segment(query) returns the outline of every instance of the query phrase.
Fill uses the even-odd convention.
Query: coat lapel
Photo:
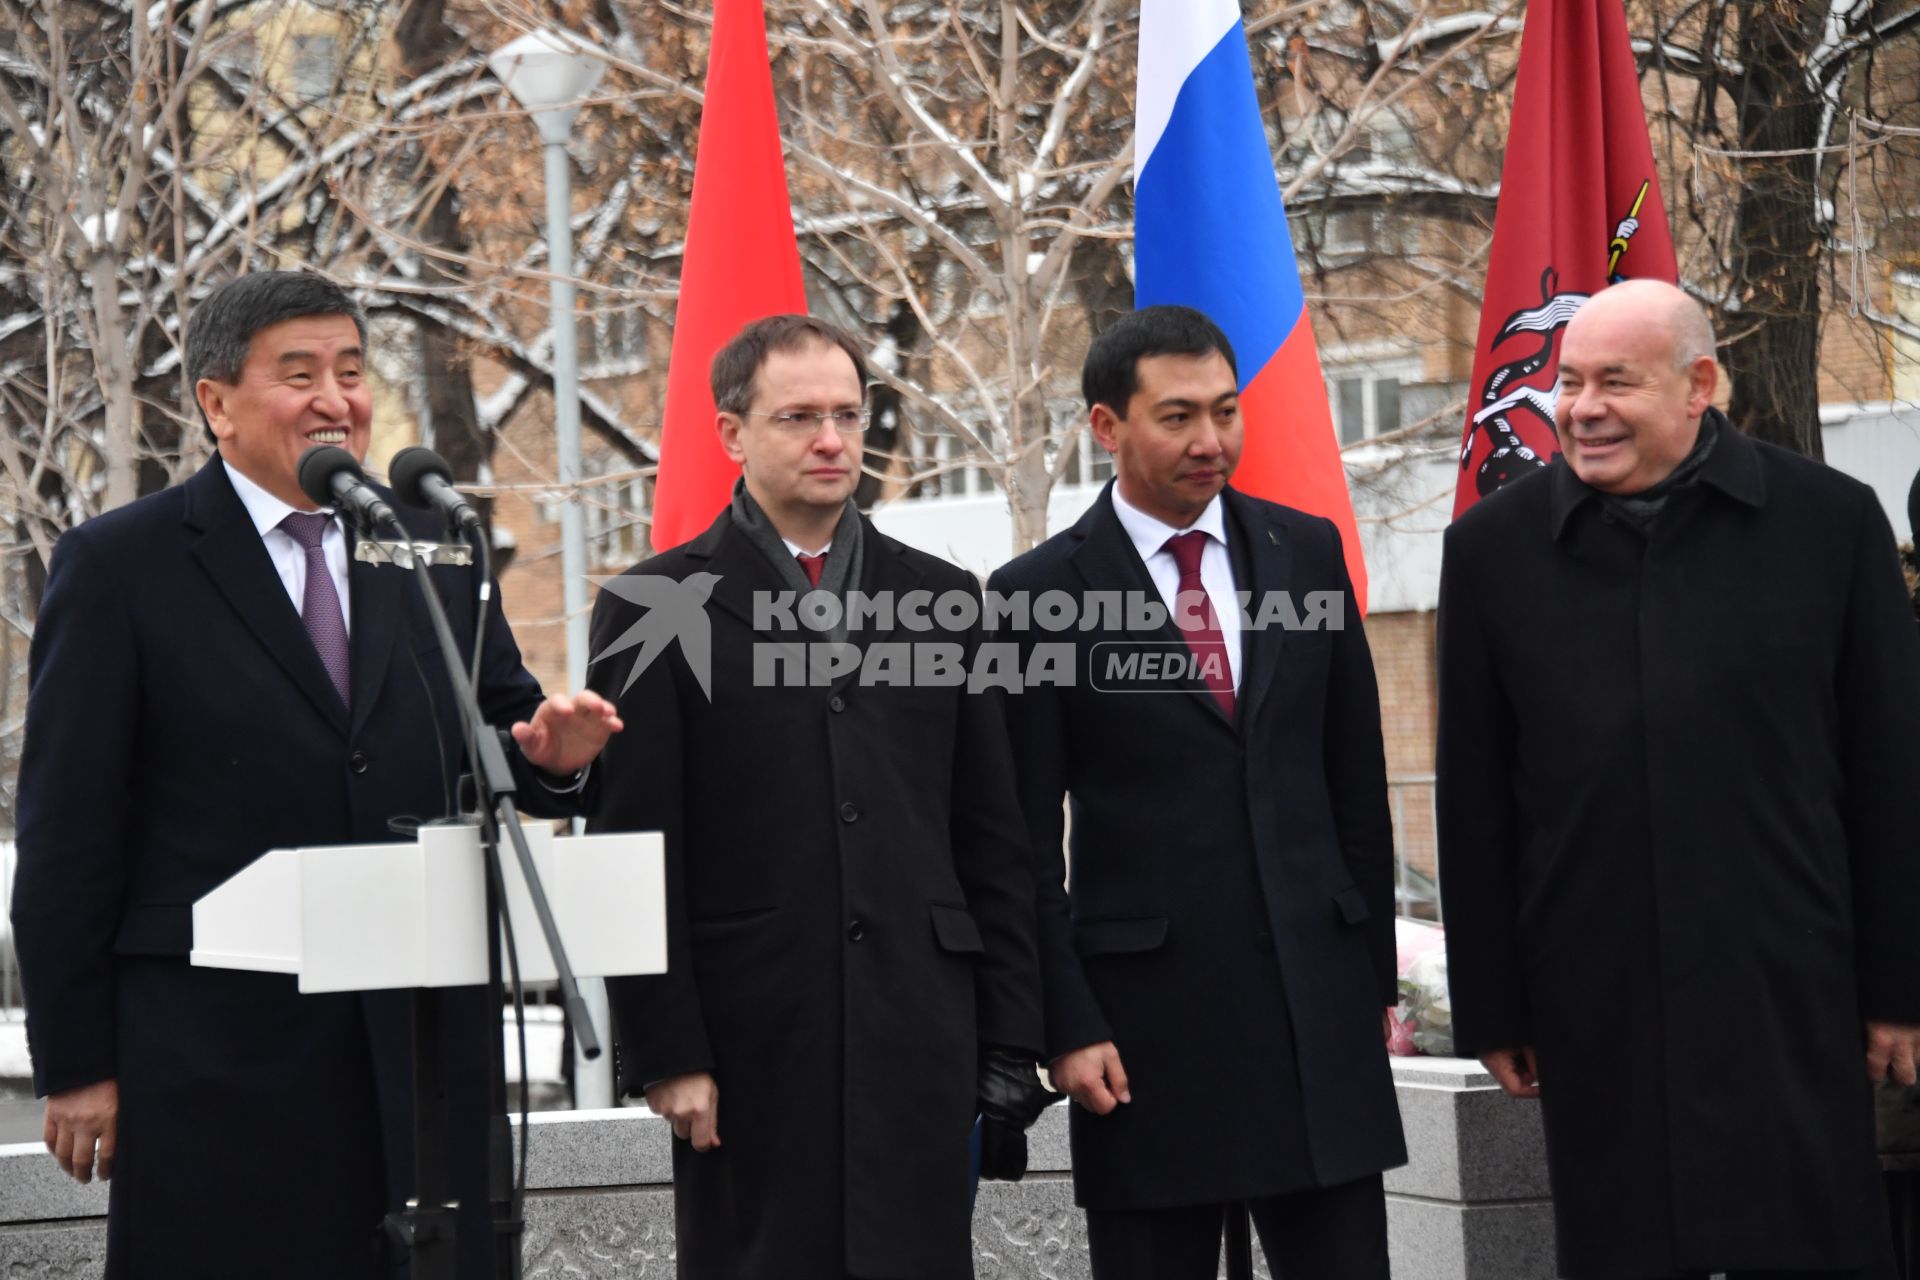
[[[348,576],[351,600],[350,683],[352,700],[351,731],[356,735],[362,730],[379,696],[390,659],[400,631],[407,587],[405,578],[415,571],[394,566],[350,559]],[[357,537],[348,532],[350,549]],[[463,678],[457,673],[450,673],[453,679]]]
[[[1258,504],[1230,488],[1224,492],[1230,536],[1237,531],[1243,539],[1251,578],[1238,589],[1251,594],[1247,612],[1250,619],[1258,619],[1263,595],[1288,590],[1291,579],[1291,550],[1287,530],[1272,521]],[[1283,627],[1267,626],[1244,633],[1240,720],[1251,725],[1281,666],[1286,633]]]
[[[761,592],[773,595],[792,589],[745,534],[733,526],[730,513],[724,508],[714,523],[686,549],[690,558],[708,560],[707,570],[719,576],[712,590],[711,602],[734,616],[751,630],[754,623],[754,597]],[[757,632],[766,639],[791,643],[797,638],[791,632],[763,629]]]
[[[1152,579],[1112,506],[1112,481],[1072,530],[1082,540],[1071,558],[1089,588],[1096,590],[1142,591],[1158,595]],[[1169,623],[1163,632],[1138,638],[1179,638],[1178,630]]]
[[[241,620],[305,696],[343,736],[349,731],[348,714],[245,508],[228,479],[223,462],[217,458],[202,468],[187,484],[186,523],[202,535],[193,543],[193,554]],[[361,617],[356,597],[354,619],[356,625]]]
[[[1090,589],[1144,593],[1148,599],[1160,600],[1158,589],[1112,505],[1112,481],[1074,528],[1083,541],[1071,558]],[[1233,725],[1203,681],[1195,679],[1183,690],[1213,721],[1232,731]],[[1133,640],[1186,645],[1186,638],[1170,616],[1163,626],[1152,632],[1128,633]]]
[[[923,576],[912,567],[901,553],[900,545],[877,531],[864,514],[861,519],[863,541],[861,579],[857,588],[869,598],[890,597],[894,607],[879,617],[890,625],[883,627],[876,625],[850,631],[848,640],[862,650],[863,659],[872,646],[885,642],[899,629],[899,607],[906,594],[919,586]],[[843,676],[833,685],[834,693],[843,694],[858,677],[858,671]]]
[[[762,592],[773,596],[792,589],[751,541],[733,526],[728,512],[723,511],[713,525],[687,548],[688,556],[709,561],[707,569],[718,576],[710,601],[753,629],[755,595]],[[896,602],[921,582],[921,576],[902,557],[898,546],[880,532],[862,515],[862,568],[859,589],[870,596],[887,591]],[[886,630],[871,628],[852,633],[849,640],[863,650],[888,638],[898,627],[897,616]],[[813,638],[789,630],[760,628],[755,632],[764,640],[787,645],[801,644]],[[857,678],[857,671],[842,677],[833,688],[840,693]]]

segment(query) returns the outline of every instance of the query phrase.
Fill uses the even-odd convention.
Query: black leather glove
[[[1027,1170],[1027,1146],[1025,1133],[1054,1097],[1041,1083],[1033,1057],[1023,1052],[996,1045],[982,1046],[979,1067],[978,1102],[981,1118],[981,1178],[1018,1182]]]

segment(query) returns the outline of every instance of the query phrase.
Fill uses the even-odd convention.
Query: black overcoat
[[[660,830],[666,835],[669,973],[610,982],[625,1090],[701,1069],[717,1078],[719,1147],[702,1154],[674,1141],[678,1274],[685,1280],[857,1275],[935,1280],[972,1275],[967,1141],[974,1116],[979,1043],[989,1041],[1038,1053],[1040,1025],[1031,882],[998,697],[953,686],[866,684],[854,673],[822,686],[756,683],[756,654],[792,646],[795,631],[755,627],[754,597],[788,590],[770,563],[724,513],[700,538],[629,569],[627,578],[665,577],[711,593],[703,610],[710,623],[711,699],[689,666],[686,633],[629,681],[635,649],[596,661],[590,684],[617,703],[629,728],[605,754],[605,799],[595,830]],[[863,527],[864,593],[979,592],[970,574]],[[604,655],[651,607],[623,598],[617,583],[596,600],[591,652]],[[979,629],[855,630],[854,644],[929,642],[974,649]]]
[[[1861,1019],[1920,1021],[1920,853],[1914,842],[1910,795],[1919,773],[1920,655],[1887,521],[1870,489],[1820,465],[1749,439],[1720,420],[1719,437],[1695,483],[1676,492],[1646,538],[1616,520],[1563,461],[1484,500],[1447,531],[1440,606],[1440,852],[1454,1019],[1461,1052],[1537,1046],[1563,1274],[1572,1277],[1857,1266],[1885,1244]]]
[[[1035,683],[1008,701],[1017,769],[1035,857],[1049,1057],[1109,1039],[1118,1047],[1134,1099],[1103,1118],[1074,1107],[1070,1123],[1077,1202],[1089,1208],[1130,1211],[1274,1195],[1349,1181],[1403,1163],[1406,1157],[1380,1013],[1396,999],[1392,851],[1376,678],[1332,523],[1226,490],[1227,529],[1240,592],[1288,592],[1305,616],[1309,592],[1338,593],[1342,628],[1247,632],[1237,718],[1230,722],[1198,681],[1180,692],[1139,692],[1107,680],[1104,655],[1133,646],[1185,647],[1176,628],[1129,632],[1093,600],[1094,593],[1160,596],[1113,509],[1110,487],[1078,523],[995,573],[990,591],[1070,594],[1095,626],[1027,634],[1028,645],[1070,643],[1074,683]],[[1062,795],[1071,798],[1071,878],[1064,845]]]
[[[463,753],[451,693],[424,607],[400,569],[351,563],[351,714],[340,701],[223,463],[216,457],[187,482],[88,521],[59,539],[33,640],[26,739],[19,781],[19,861],[12,908],[38,1093],[117,1077],[121,1110],[109,1222],[108,1276],[309,1277],[319,1280],[387,1273],[380,1217],[412,1193],[411,1029],[404,993],[299,995],[294,977],[189,967],[192,903],[271,848],[398,840],[389,819],[442,817]],[[479,987],[449,992],[449,1140],[461,1212],[460,1275],[491,1276],[486,1171],[486,1048],[499,1023]],[[541,696],[497,610],[491,614],[483,663],[483,709],[498,726],[529,716]],[[463,647],[474,630],[473,569],[433,569]],[[553,810],[517,751],[512,754],[524,803]],[[438,537],[438,518],[408,512],[418,537]]]

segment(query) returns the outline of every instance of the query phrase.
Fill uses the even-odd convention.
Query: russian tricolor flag
[[[1143,0],[1140,29],[1136,137],[1136,307],[1180,303],[1206,312],[1227,333],[1236,353],[1247,433],[1234,485],[1247,493],[1329,518],[1338,525],[1359,609],[1366,609],[1366,575],[1353,510],[1276,176],[1253,85],[1248,48],[1237,0]]]

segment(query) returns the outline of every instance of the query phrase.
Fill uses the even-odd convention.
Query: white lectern
[[[294,974],[303,994],[403,988],[413,991],[416,1198],[386,1219],[389,1232],[411,1250],[415,1278],[453,1276],[453,1203],[445,1195],[444,1131],[438,1115],[443,1090],[439,988],[492,983],[487,860],[477,824],[424,825],[414,843],[314,847],[269,851],[194,904],[192,965]],[[663,840],[658,832],[556,838],[550,828],[536,824],[523,834],[572,973],[598,977],[665,973],[667,964]],[[518,858],[500,858],[505,903],[523,982],[553,981],[558,972]],[[489,1139],[498,1238],[515,1276],[521,1227],[515,1192],[511,1217],[501,1220],[509,1149],[498,1029],[490,1033],[496,1110]]]
[[[414,843],[311,847],[268,852],[194,904],[192,965],[295,974],[305,993],[479,985],[489,981],[485,860],[476,826],[469,824],[425,825]],[[574,973],[594,977],[665,973],[666,951],[663,840],[658,833],[555,837],[549,828],[534,824],[525,833]],[[523,982],[551,981],[557,973],[516,859],[502,858],[508,908]]]

